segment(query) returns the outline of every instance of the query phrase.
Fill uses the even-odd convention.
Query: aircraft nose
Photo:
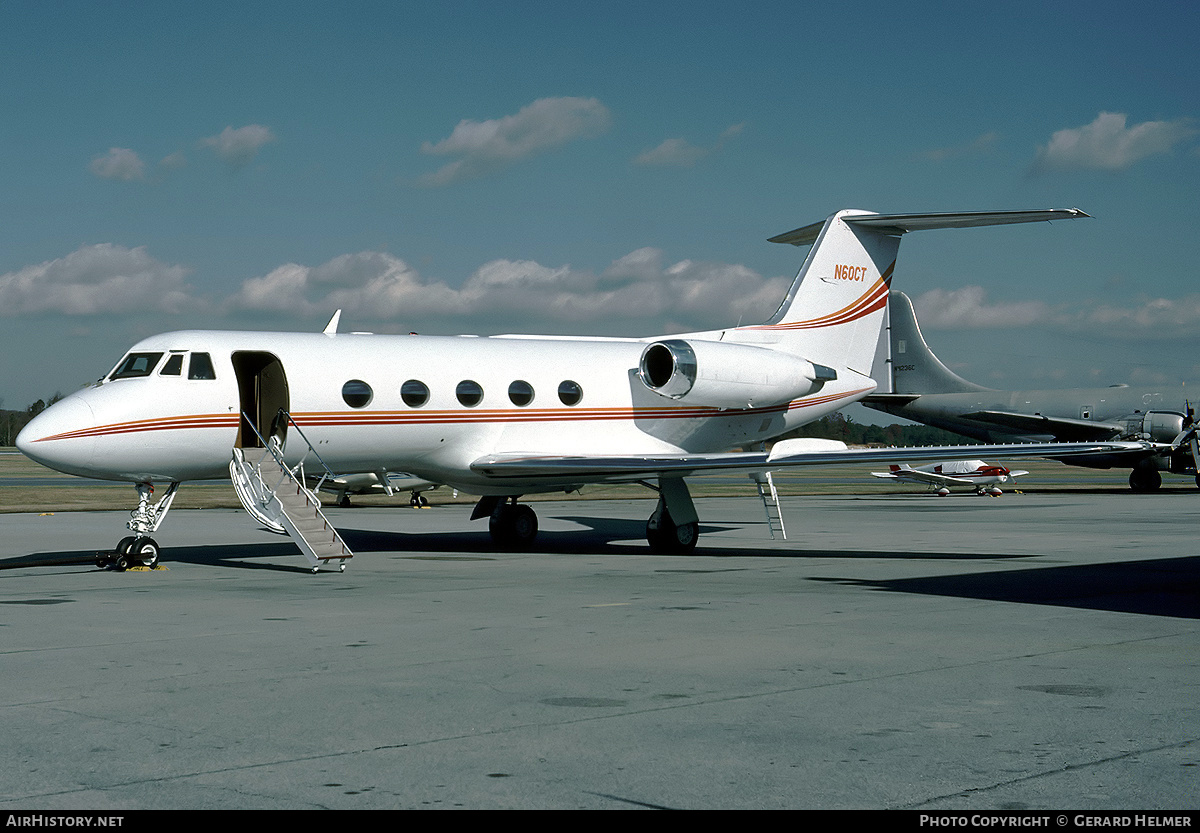
[[[86,431],[96,425],[94,411],[83,398],[77,395],[66,398],[52,405],[28,423],[19,433],[15,441],[17,448],[29,458],[48,467],[70,474],[86,474],[86,468],[91,461],[96,439]]]

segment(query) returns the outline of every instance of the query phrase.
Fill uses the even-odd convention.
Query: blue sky
[[[0,397],[7,408],[72,389],[102,375],[139,337],[181,328],[316,330],[341,306],[343,329],[435,333],[512,331],[644,335],[761,320],[772,312],[804,253],[765,239],[847,207],[885,212],[1080,207],[1094,219],[1047,225],[916,233],[905,237],[893,286],[911,294],[933,349],[964,376],[997,388],[1200,382],[1197,195],[1200,182],[1200,7],[1193,3],[965,3],[245,3],[97,3],[0,0]]]

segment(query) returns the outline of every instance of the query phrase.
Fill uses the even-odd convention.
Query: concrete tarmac
[[[642,537],[652,500],[536,502],[542,530],[534,552],[495,553],[483,522],[468,522],[469,507],[328,510],[357,554],[345,571],[310,575],[291,541],[262,531],[240,510],[173,510],[158,534],[166,570],[120,573],[95,569],[90,555],[123,537],[125,513],[0,515],[0,666],[4,683],[0,807],[6,810],[189,808],[623,808],[1198,809],[1200,790],[1200,549],[1196,535],[1200,495],[1182,490],[1153,496],[1120,492],[931,497],[918,494],[785,498],[786,541],[771,541],[756,497],[699,499],[703,538],[692,557],[651,556]]]

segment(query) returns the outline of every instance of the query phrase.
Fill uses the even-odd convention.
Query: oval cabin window
[[[534,390],[531,384],[523,380],[516,380],[510,384],[508,391],[509,398],[512,403],[520,407],[524,407],[530,404],[534,398]]]
[[[418,380],[409,380],[403,383],[401,390],[401,396],[404,403],[410,407],[417,408],[426,404],[429,398],[429,388],[422,382]]]
[[[350,380],[345,383],[342,388],[342,396],[347,405],[353,408],[361,408],[366,406],[372,400],[373,394],[372,388],[366,383],[360,380]]]
[[[582,388],[578,383],[570,380],[565,380],[559,385],[558,392],[559,397],[563,404],[570,406],[578,405],[582,398]]]
[[[457,385],[456,390],[456,395],[459,402],[466,407],[473,407],[479,404],[483,400],[484,392],[481,386],[476,382],[472,380],[464,380]]]

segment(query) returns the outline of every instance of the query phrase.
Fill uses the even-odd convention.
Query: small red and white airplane
[[[537,534],[537,517],[520,495],[572,490],[597,482],[639,482],[658,492],[658,506],[647,522],[646,538],[656,552],[689,552],[697,543],[699,520],[684,478],[694,474],[740,472],[760,480],[770,471],[803,465],[928,459],[932,449],[854,449],[825,441],[785,440],[768,452],[738,452],[840,409],[876,390],[870,371],[882,329],[900,238],[905,232],[1087,217],[1077,209],[970,213],[884,215],[858,210],[841,210],[825,220],[770,239],[774,242],[813,246],[777,312],[765,324],[642,339],[506,335],[491,337],[337,333],[337,314],[322,333],[183,331],[153,336],[135,344],[106,377],[47,408],[21,431],[16,444],[28,457],[64,473],[136,484],[140,502],[114,555],[116,565],[157,563],[159,546],[149,535],[158,529],[180,482],[231,476],[248,512],[271,529],[291,534],[314,569],[351,554],[324,518],[307,482],[350,474],[398,472],[480,496],[471,519],[487,517],[496,543],[523,546]],[[1128,448],[1127,442],[957,447],[937,449],[937,457],[1053,456]],[[152,484],[167,484],[166,495],[151,506]]]
[[[1028,474],[1025,470],[1012,471],[1002,465],[991,465],[981,460],[959,460],[914,467],[906,465],[891,465],[888,472],[872,472],[874,477],[928,485],[937,496],[949,496],[951,486],[963,485],[973,487],[978,495],[998,496],[1003,493],[999,485],[1014,483],[1016,477]]]

